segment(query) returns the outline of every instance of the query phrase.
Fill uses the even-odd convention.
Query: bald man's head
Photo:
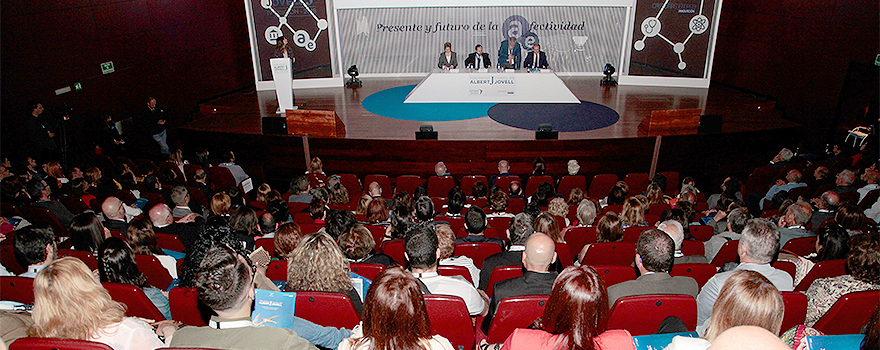
[[[149,210],[149,216],[154,226],[165,226],[173,223],[173,219],[170,208],[164,203],[159,203]]]
[[[534,233],[526,242],[526,247],[522,259],[523,264],[528,271],[539,272],[548,272],[550,265],[556,260],[555,243],[548,235],[541,233]]]
[[[504,160],[502,160],[498,162],[498,169],[499,173],[505,173],[509,172],[509,165],[508,161]]]
[[[120,220],[124,220],[124,210],[122,201],[120,199],[111,196],[106,198],[102,205],[102,212],[107,219]]]
[[[372,196],[381,196],[382,194],[382,189],[378,182],[374,181],[369,184],[368,190],[371,197]]]
[[[729,329],[720,334],[717,338],[713,340],[709,350],[790,350],[790,347],[781,341],[780,338],[763,328],[755,326],[738,326]]]
[[[447,172],[447,166],[446,168],[444,161],[443,163],[442,161],[435,164],[435,174],[438,176],[444,176]]]

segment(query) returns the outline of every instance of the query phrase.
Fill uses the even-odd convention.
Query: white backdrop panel
[[[476,44],[481,44],[492,59],[493,65],[497,63],[499,46],[506,37],[515,36],[522,46],[537,42],[547,54],[550,66],[558,73],[601,73],[605,63],[619,64],[626,32],[626,7],[521,6],[501,7],[490,7],[366,8],[350,9],[337,9],[342,63],[345,68],[355,63],[362,74],[428,73],[435,68],[444,43],[451,42],[460,66]],[[523,60],[527,50],[523,47]]]

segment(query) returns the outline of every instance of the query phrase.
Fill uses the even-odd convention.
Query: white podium
[[[297,109],[294,105],[292,87],[292,66],[290,58],[272,58],[270,60],[277,99],[279,104],[278,114],[283,114],[287,110]]]

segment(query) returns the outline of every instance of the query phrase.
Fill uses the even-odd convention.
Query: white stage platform
[[[580,103],[579,99],[569,90],[558,76],[548,69],[540,72],[453,72],[434,72],[417,85],[407,97],[404,103]]]

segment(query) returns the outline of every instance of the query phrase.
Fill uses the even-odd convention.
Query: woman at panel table
[[[451,43],[447,41],[444,45],[444,52],[440,54],[438,62],[438,68],[445,69],[453,69],[457,68],[457,57],[456,53],[451,50]]]

